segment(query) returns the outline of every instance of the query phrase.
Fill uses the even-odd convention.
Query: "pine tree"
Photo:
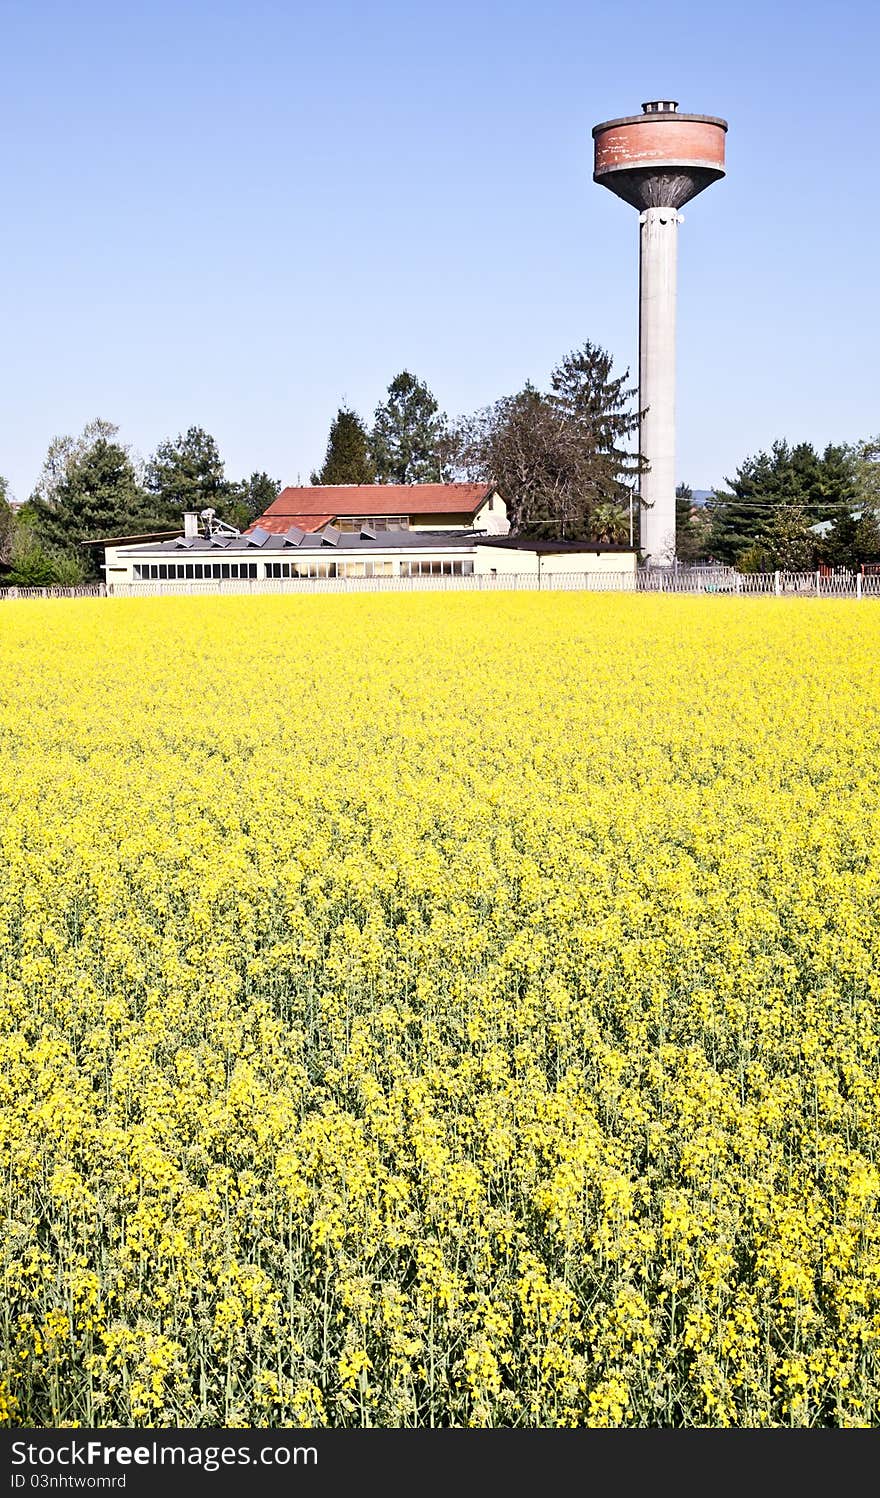
[[[169,439],[160,444],[147,467],[145,488],[152,497],[154,510],[172,524],[179,524],[184,511],[199,512],[204,508],[213,508],[222,519],[227,507],[235,503],[235,486],[226,481],[223,463],[215,439],[201,428],[191,426],[185,434],[179,434],[176,440]]]
[[[230,496],[227,502],[227,513],[233,512],[238,518],[231,522],[243,529],[261,517],[277,497],[281,488],[281,483],[264,472],[255,472],[248,478],[230,486]]]
[[[405,484],[436,482],[442,481],[441,453],[445,423],[436,400],[426,385],[404,369],[389,385],[386,401],[377,407],[370,442],[371,455],[379,482]]]
[[[315,485],[346,484],[373,484],[376,479],[376,469],[369,452],[369,437],[366,429],[358,414],[346,407],[340,407],[331,425],[324,462],[321,469],[311,475],[311,482]]]
[[[51,556],[75,556],[80,543],[87,540],[149,531],[156,528],[156,521],[150,512],[149,499],[138,482],[133,463],[126,448],[103,434],[91,441],[71,443],[62,467],[58,467],[51,485],[35,493],[28,505],[30,530],[35,544]],[[97,575],[99,559],[95,549],[89,549],[84,564],[92,575]]]
[[[791,446],[786,440],[775,441],[769,452],[763,451],[743,461],[733,478],[724,480],[729,489],[715,496],[709,545],[714,556],[722,562],[736,563],[746,552],[755,557],[763,547],[768,565],[784,565],[773,558],[782,554],[805,556],[816,540],[808,528],[821,521],[834,520],[852,506],[855,496],[853,470],[844,448],[829,445],[821,456],[809,442]],[[798,529],[804,539],[795,546]]]
[[[638,409],[632,404],[637,390],[627,384],[629,372],[613,376],[611,354],[588,341],[566,356],[551,374],[550,404],[562,417],[569,436],[576,494],[565,533],[574,538],[590,539],[595,531],[597,510],[607,517],[610,511],[628,511],[634,483],[643,466],[630,441],[639,429]]]

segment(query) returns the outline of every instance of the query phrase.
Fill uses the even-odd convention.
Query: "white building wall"
[[[444,515],[410,515],[410,526],[411,530],[456,531],[473,529],[483,531],[489,534],[507,535],[510,529],[506,504],[497,491],[488,496],[473,516],[462,514],[456,516]]]
[[[579,572],[596,573],[634,573],[636,569],[636,552],[615,553],[597,552],[580,552],[541,556],[541,570],[543,575]]]
[[[475,574],[537,573],[540,569],[541,576],[568,573],[634,573],[636,569],[636,552],[594,552],[586,551],[539,554],[529,549],[486,546],[478,543],[475,552]]]
[[[473,547],[430,545],[397,549],[390,547],[347,549],[342,541],[338,546],[302,551],[293,547],[263,551],[256,547],[241,546],[198,550],[170,548],[164,552],[134,545],[105,548],[105,582],[138,585],[138,581],[151,582],[150,578],[135,579],[134,568],[159,565],[180,567],[247,563],[256,568],[255,581],[273,581],[267,569],[274,563],[330,568],[346,569],[349,576],[365,575],[365,564],[370,563],[372,574],[398,577],[417,570],[414,563],[465,563],[477,575],[541,574],[634,573],[636,569],[636,552],[571,551],[539,554],[532,549],[485,545],[476,540]],[[212,579],[216,583],[232,580]]]
[[[272,581],[268,568],[274,563],[285,563],[293,569],[296,565],[340,569],[340,575],[363,576],[369,563],[373,575],[401,576],[406,569],[401,563],[466,563],[474,567],[474,553],[470,548],[433,546],[409,547],[401,551],[385,548],[348,550],[341,544],[303,551],[294,548],[274,549],[263,553],[255,547],[205,549],[196,551],[179,547],[162,552],[131,546],[105,549],[105,578],[108,583],[132,584],[136,589],[139,581],[152,582],[160,579],[136,578],[135,567],[180,567],[247,563],[256,567],[256,581]],[[214,579],[215,583],[228,580]]]

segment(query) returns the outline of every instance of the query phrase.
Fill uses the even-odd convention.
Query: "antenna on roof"
[[[215,508],[207,507],[200,511],[200,517],[205,523],[205,534],[208,539],[212,538],[215,534],[219,534],[231,537],[236,537],[240,535],[240,530],[217,518]]]

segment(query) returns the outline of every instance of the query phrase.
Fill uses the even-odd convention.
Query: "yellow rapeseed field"
[[[880,1414],[880,605],[850,602],[571,595],[425,594],[34,602],[0,604],[0,1152],[3,1210],[0,1414],[16,1426],[873,1426]]]

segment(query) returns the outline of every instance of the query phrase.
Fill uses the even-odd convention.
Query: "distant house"
[[[410,485],[373,484],[286,487],[265,513],[249,528],[282,534],[294,528],[311,534],[330,524],[342,533],[360,532],[365,527],[375,532],[410,530],[443,531],[479,531],[504,536],[509,532],[506,504],[496,490],[483,484],[461,483],[437,483]]]

